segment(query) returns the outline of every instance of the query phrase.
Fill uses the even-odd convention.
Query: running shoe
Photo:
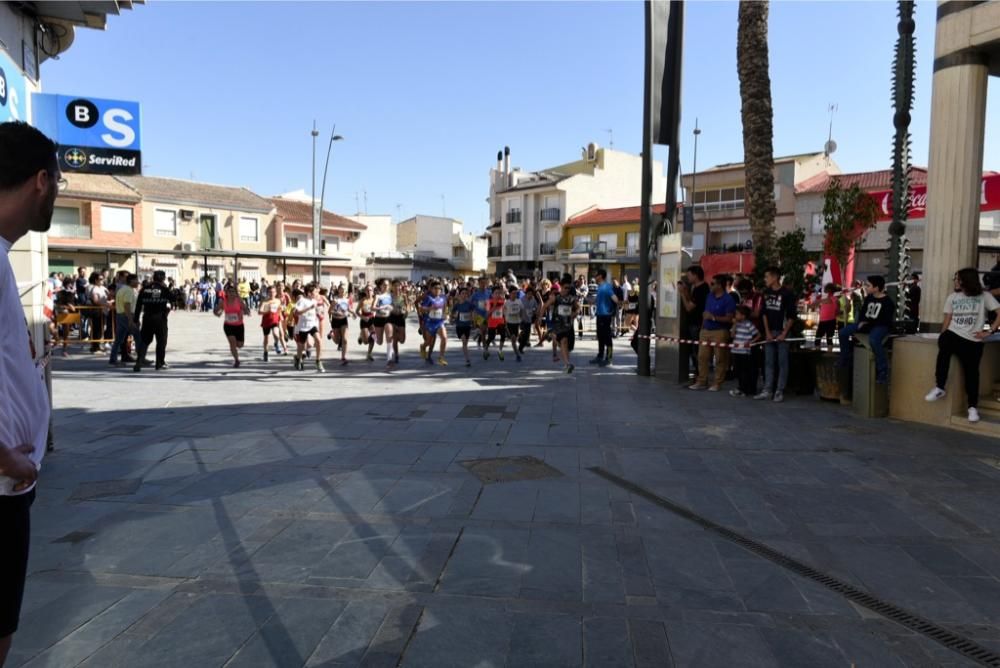
[[[505,359],[504,355],[502,350],[500,351],[498,351],[498,357],[500,361],[504,361]]]
[[[929,402],[933,402],[947,395],[946,394],[945,390],[935,387],[925,396],[925,401]]]
[[[342,359],[341,362],[341,366],[347,366],[349,362],[347,359]]]
[[[317,361],[316,364],[316,371],[319,373],[325,373],[325,369],[323,364],[321,361]]]
[[[468,368],[469,367],[471,367],[471,362],[470,360],[466,360],[465,366]]]
[[[485,350],[483,353],[483,358],[484,360],[488,360],[489,358],[489,354],[488,350]]]
[[[443,357],[439,357],[437,362],[439,366],[448,366],[448,362]]]
[[[374,358],[372,354],[370,354],[370,353],[366,355],[366,360],[369,361],[374,361],[375,358]]]
[[[516,361],[518,362],[522,362],[522,357],[519,353],[516,357]]]
[[[427,365],[429,365],[433,366],[434,362],[430,357],[429,355],[425,355],[424,358]]]
[[[604,358],[598,357],[596,357],[588,361],[588,365],[589,364],[593,365],[600,364],[603,359]]]
[[[565,373],[570,374],[574,371],[575,367],[573,364],[568,364],[565,369]]]
[[[164,364],[155,367],[155,370],[159,371],[160,370],[168,370],[171,368],[169,364],[165,363],[162,363]]]
[[[301,370],[302,367],[300,358],[297,354],[293,359],[293,366],[295,370]]]
[[[239,360],[235,360],[233,366],[235,368],[239,368],[240,366],[240,362]]]
[[[264,352],[263,356],[263,360],[264,362],[268,362],[269,360],[269,353],[267,349],[265,349]]]

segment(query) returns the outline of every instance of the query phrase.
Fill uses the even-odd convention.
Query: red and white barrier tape
[[[637,333],[636,338],[666,341],[675,343],[693,345],[723,348],[748,348],[765,344],[768,341],[761,341],[750,344],[741,344],[685,339],[667,336],[653,335],[638,335]],[[802,342],[808,340],[804,338],[794,338],[790,339],[786,338],[783,342]]]
[[[818,294],[812,293],[805,299],[800,299],[798,304],[803,304],[809,306],[817,303],[825,298],[838,298],[846,295],[850,295],[856,292],[862,292],[862,287],[851,288],[827,295],[823,293]],[[906,281],[901,281],[886,283],[885,288],[900,286],[918,282],[915,279],[911,279]]]

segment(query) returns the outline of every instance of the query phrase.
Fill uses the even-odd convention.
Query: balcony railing
[[[557,243],[541,243],[539,247],[539,255],[555,255],[557,251]]]
[[[558,208],[546,208],[540,210],[540,221],[559,221],[561,216],[561,210]]]
[[[506,215],[506,223],[510,224],[513,223],[522,223],[521,210],[511,210]]]
[[[506,244],[504,251],[504,255],[509,256],[519,256],[521,253],[521,244]]]
[[[49,230],[49,236],[65,238],[91,239],[91,227],[86,225],[69,225],[54,223]]]
[[[501,252],[501,246],[488,246],[488,258],[500,257],[502,253]]]

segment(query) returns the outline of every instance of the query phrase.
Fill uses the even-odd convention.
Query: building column
[[[976,265],[977,254],[980,192],[983,166],[984,137],[988,68],[983,60],[974,57],[938,59],[933,79],[931,109],[923,284],[920,313],[931,331],[938,331],[943,318],[944,299],[953,291],[953,275],[958,269]]]

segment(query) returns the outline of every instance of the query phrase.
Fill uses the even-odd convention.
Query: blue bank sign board
[[[24,76],[20,69],[1,47],[0,49],[0,123],[11,121],[27,121],[27,101]]]
[[[65,172],[136,175],[141,173],[141,150],[140,107],[137,102],[48,94],[34,94],[32,100],[33,124],[57,143],[60,167]]]

